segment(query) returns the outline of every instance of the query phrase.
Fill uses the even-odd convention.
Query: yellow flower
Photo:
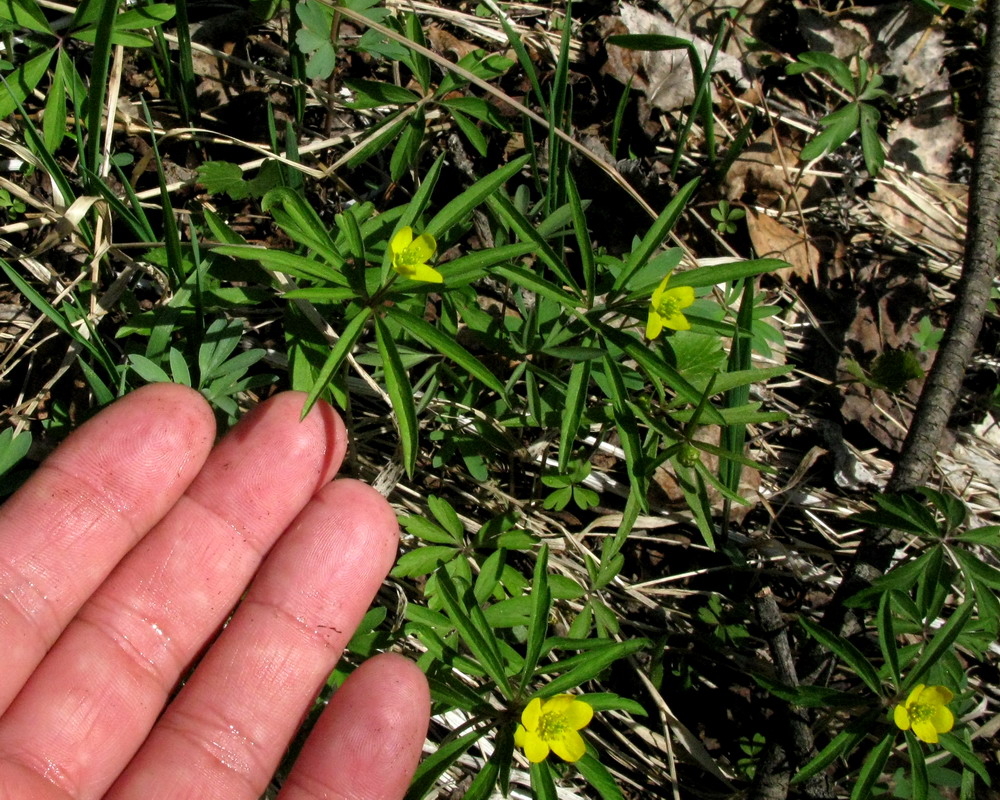
[[[437,246],[434,236],[423,234],[414,240],[412,227],[407,226],[400,229],[393,237],[390,243],[390,249],[392,256],[392,267],[399,275],[413,280],[438,283],[443,282],[443,276],[426,262],[434,256]]]
[[[948,688],[939,685],[927,686],[920,684],[915,687],[904,704],[896,705],[893,712],[895,724],[903,731],[911,729],[917,738],[928,743],[938,743],[938,734],[950,732],[954,724],[954,715],[946,706],[953,698],[953,694]]]
[[[654,291],[651,297],[646,333],[647,338],[652,340],[658,337],[664,327],[674,330],[688,330],[692,327],[680,310],[692,305],[695,299],[694,289],[689,286],[682,286],[670,289],[666,288],[670,277],[669,273]]]
[[[585,754],[586,748],[583,737],[577,732],[591,722],[594,712],[591,706],[569,694],[559,694],[545,700],[536,697],[530,701],[524,710],[514,736],[515,744],[523,749],[528,760],[534,763],[543,761],[551,750],[567,762],[575,762]]]

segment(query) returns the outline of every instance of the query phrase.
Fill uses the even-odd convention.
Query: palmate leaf
[[[811,161],[826,155],[842,145],[858,129],[860,118],[860,103],[853,102],[820,119],[819,123],[825,129],[810,140],[802,150],[800,156],[803,161]]]

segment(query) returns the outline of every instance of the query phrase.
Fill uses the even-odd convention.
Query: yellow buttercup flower
[[[948,688],[939,685],[929,686],[921,684],[915,687],[904,704],[895,705],[893,714],[895,724],[903,731],[911,729],[917,738],[928,743],[938,743],[939,734],[949,732],[954,724],[954,715],[946,705],[955,697]]]
[[[591,722],[594,711],[590,705],[569,694],[560,694],[547,699],[533,698],[524,709],[514,736],[515,744],[523,749],[528,760],[534,763],[542,762],[552,750],[565,761],[576,762],[587,752],[584,741],[578,731]]]
[[[393,237],[390,243],[390,249],[392,257],[392,267],[399,275],[413,280],[438,283],[443,282],[443,276],[427,263],[435,254],[437,247],[434,237],[428,234],[423,234],[414,239],[412,227],[407,226],[400,229]]]
[[[648,339],[652,340],[658,337],[664,328],[675,330],[689,330],[691,325],[681,311],[694,303],[695,297],[694,289],[689,286],[683,286],[667,289],[670,273],[661,282],[651,296],[649,313],[646,329],[646,335]]]

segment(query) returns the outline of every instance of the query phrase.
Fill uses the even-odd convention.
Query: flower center
[[[918,722],[929,719],[934,715],[934,706],[921,703],[912,703],[907,708],[907,712],[912,722]]]
[[[680,312],[679,303],[677,298],[665,293],[660,299],[657,305],[656,310],[659,315],[666,318],[671,317]]]
[[[539,720],[538,731],[539,737],[544,741],[562,738],[566,732],[567,726],[563,714],[549,713],[547,714],[542,714]]]

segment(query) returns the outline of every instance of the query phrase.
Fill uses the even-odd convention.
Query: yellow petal
[[[943,705],[936,708],[931,718],[931,723],[938,733],[946,733],[952,730],[954,723],[954,714],[945,706]]]
[[[586,752],[586,746],[584,741],[580,734],[575,731],[567,731],[563,736],[551,742],[551,748],[559,757],[568,762],[574,762],[579,760]]]
[[[659,305],[660,300],[665,290],[670,277],[669,272],[662,280],[651,296],[651,303],[654,307]]]
[[[900,705],[896,705],[893,711],[894,722],[898,728],[904,731],[910,729],[910,718],[905,706],[901,703]]]
[[[921,695],[920,702],[925,704],[940,705],[944,705],[952,701],[955,695],[945,686],[933,685],[925,688]]]
[[[421,263],[399,269],[400,273],[413,280],[436,283],[443,283],[443,277],[440,272],[426,264]]]
[[[670,329],[679,331],[688,330],[692,327],[686,317],[678,311],[666,317],[661,317],[662,325]]]
[[[925,684],[918,684],[911,692],[906,701],[905,705],[908,707],[918,702],[921,694],[925,688]]]
[[[411,227],[405,226],[398,231],[393,237],[390,243],[390,251],[395,255],[400,254],[407,249],[413,239],[413,232]]]
[[[578,700],[574,700],[567,710],[564,716],[566,722],[573,731],[580,730],[589,724],[593,717],[594,711],[592,707],[586,702]]]
[[[914,720],[912,724],[912,729],[917,738],[925,742],[934,744],[938,742],[938,733],[930,719],[922,719],[918,720]]]
[[[525,739],[527,732],[522,724],[518,724],[514,734],[514,741],[516,746],[524,748]]]
[[[693,287],[689,286],[679,286],[668,291],[668,295],[675,299],[678,308],[685,308],[693,304],[695,300],[695,293]]]
[[[564,715],[576,700],[574,696],[569,694],[559,694],[547,699],[543,703],[542,711],[546,714],[554,713],[560,716]]]
[[[423,234],[413,240],[406,249],[405,258],[410,262],[425,262],[431,258],[436,251],[437,247],[434,237],[428,234]]]
[[[536,697],[530,701],[523,711],[521,717],[522,724],[527,731],[534,731],[538,728],[542,707],[542,703],[541,699]]]
[[[548,755],[550,751],[549,745],[545,742],[535,733],[528,731],[525,736],[523,748],[526,756],[530,762],[537,763],[543,761]]]
[[[646,331],[646,337],[650,340],[656,339],[662,331],[663,326],[662,319],[658,313],[652,309],[650,309],[647,322]]]

